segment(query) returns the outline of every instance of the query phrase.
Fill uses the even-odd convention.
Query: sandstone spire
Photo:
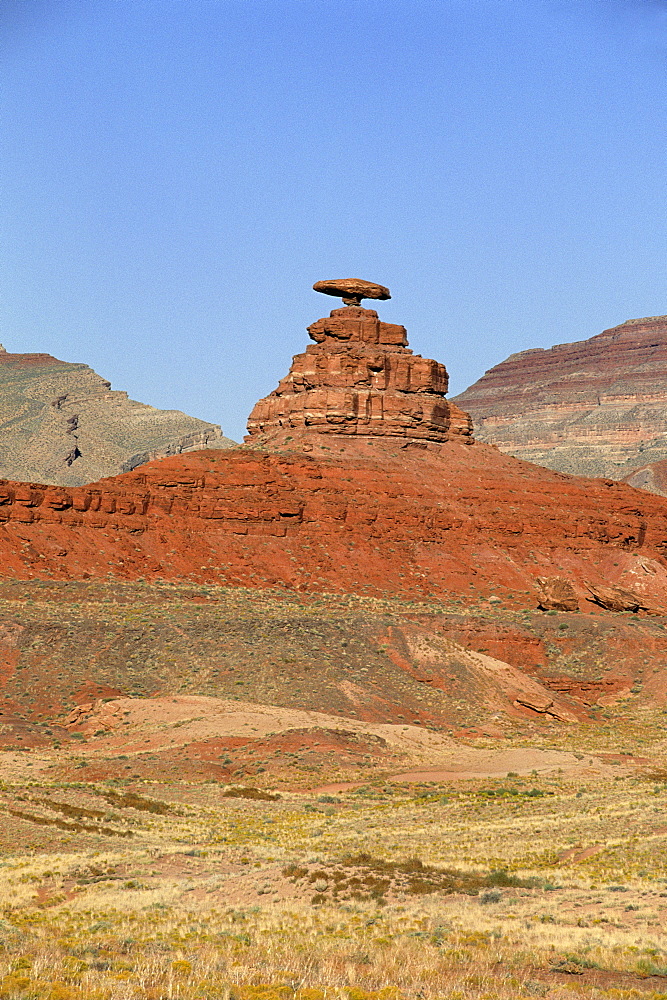
[[[408,347],[405,327],[381,322],[376,311],[351,303],[312,324],[307,330],[314,343],[307,347],[305,353],[295,356],[289,373],[271,394],[256,404],[248,420],[247,443],[277,444],[323,434],[400,438],[424,441],[472,443],[472,424],[468,415],[446,399],[448,376],[443,364],[414,354]],[[387,288],[357,279],[317,282],[315,289],[356,304],[363,298],[387,299],[391,296]]]

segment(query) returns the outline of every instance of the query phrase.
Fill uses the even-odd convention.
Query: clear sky
[[[305,327],[337,304],[310,290],[314,280],[358,276],[390,286],[393,299],[378,306],[382,319],[405,324],[413,350],[446,363],[455,394],[513,351],[586,338],[632,317],[667,313],[666,231],[667,0],[0,0],[1,340],[10,351],[44,351],[68,361],[84,361],[136,399],[215,421],[239,441],[254,401],[272,390],[307,342]]]

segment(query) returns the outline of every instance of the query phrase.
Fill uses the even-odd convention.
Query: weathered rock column
[[[332,311],[329,317],[318,320],[307,329],[313,343],[301,354],[295,356],[289,373],[271,394],[257,403],[248,420],[248,443],[276,443],[288,436],[295,440],[315,434],[327,434],[401,438],[439,442],[455,440],[465,444],[472,443],[472,424],[468,415],[446,399],[448,376],[443,364],[414,354],[407,346],[405,327],[382,322],[375,310],[363,308],[357,304],[362,297],[389,298],[388,289],[355,280],[319,283],[328,294],[345,295],[353,304]],[[380,289],[383,294],[372,294],[372,289]]]

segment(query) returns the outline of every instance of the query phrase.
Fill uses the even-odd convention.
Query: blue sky
[[[310,290],[314,280],[357,276],[387,285],[394,298],[378,307],[382,318],[406,325],[413,350],[446,363],[455,394],[513,351],[586,338],[631,317],[667,313],[666,230],[667,0],[165,0],[0,0],[1,230],[0,339],[10,351],[46,351],[68,361],[85,361],[134,398],[215,421],[239,441],[254,401],[272,390],[307,341],[305,327],[337,304]]]

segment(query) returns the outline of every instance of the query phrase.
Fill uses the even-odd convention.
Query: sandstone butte
[[[5,578],[78,579],[101,577],[188,580],[254,588],[275,586],[301,590],[400,596],[409,598],[496,597],[526,607],[545,599],[586,608],[609,599],[641,609],[667,606],[667,503],[661,498],[610,480],[580,479],[521,461],[473,439],[468,415],[446,400],[447,374],[442,365],[409,352],[404,328],[379,322],[376,312],[354,306],[336,310],[308,328],[314,344],[294,359],[289,375],[251,413],[247,445],[224,451],[206,450],[153,461],[132,471],[85,486],[68,488],[5,481],[0,484],[0,575]]]
[[[472,414],[477,438],[497,446],[509,454],[562,472],[620,480],[632,477],[635,470],[667,459],[667,315],[628,321],[587,340],[517,353],[494,367],[455,400]],[[649,473],[631,482],[649,489],[660,480]]]
[[[50,484],[77,486],[126,471],[152,459],[204,448],[226,448],[235,443],[222,435],[220,427],[174,410],[163,410],[129,399],[126,392],[111,390],[109,383],[85,364],[63,362],[47,354],[9,353],[0,344],[0,476],[12,479],[35,479]]]

